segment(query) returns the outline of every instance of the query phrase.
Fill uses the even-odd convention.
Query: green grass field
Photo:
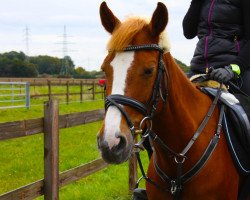
[[[43,178],[43,134],[39,134],[5,141],[0,141],[0,194],[1,194],[24,185]],[[60,199],[67,200],[73,199],[90,200],[111,200],[115,199],[120,200],[127,200],[132,198],[128,191],[128,164],[125,163],[120,165],[111,165],[105,169],[71,184],[65,186],[60,189]],[[60,130],[60,171],[63,171],[98,158],[100,157],[96,143],[96,135],[101,124],[101,121],[80,126]],[[33,118],[38,118],[43,116],[43,105],[38,105],[36,106],[31,106],[31,109],[21,108],[0,110],[0,122],[15,121]],[[88,101],[81,103],[61,104],[59,110],[60,114],[85,111],[103,108],[103,100],[97,101]],[[147,158],[144,152],[143,159],[146,167],[147,165]],[[39,197],[38,199],[43,199],[43,197]]]

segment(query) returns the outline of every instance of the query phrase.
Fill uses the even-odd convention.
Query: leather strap
[[[180,194],[182,187],[185,183],[189,181],[198,173],[199,173],[209,159],[216,147],[218,143],[220,136],[222,126],[222,122],[224,113],[224,105],[222,105],[220,111],[220,113],[216,132],[210,142],[199,161],[187,172],[183,175],[181,175],[181,169],[178,169],[177,172],[179,171],[179,175],[178,173],[176,179],[174,179],[165,174],[165,172],[161,170],[161,169],[157,163],[156,159],[156,155],[154,152],[153,162],[154,160],[154,166],[155,170],[160,178],[171,186],[171,190],[169,191],[174,192],[176,192],[176,194],[174,193],[175,199],[179,199]],[[180,162],[181,163],[177,163],[181,168],[182,163]]]
[[[195,133],[192,138],[187,145],[183,150],[181,153],[181,155],[185,155],[189,150],[192,146],[196,140],[202,132],[206,126],[213,113],[216,106],[219,98],[221,94],[221,89],[222,88],[218,89],[217,93],[213,101],[213,102],[210,107],[207,114],[203,120],[199,127]]]
[[[154,44],[146,44],[142,45],[131,45],[123,49],[123,51],[133,51],[148,50],[156,50],[162,53],[162,54],[164,53],[164,49],[159,46],[160,45]]]
[[[116,107],[118,110],[119,108],[119,110],[125,118],[127,122],[129,128],[134,135],[135,131],[135,128],[132,122],[132,121],[125,110],[124,110],[122,106],[117,103],[111,98],[109,96],[105,98],[107,99],[106,100],[109,102],[109,106],[108,106],[105,105],[106,110],[110,105],[111,106],[112,105]]]
[[[108,107],[112,105],[112,102],[109,100],[111,99],[117,103],[123,105],[129,106],[134,108],[138,111],[145,116],[147,113],[147,107],[145,105],[138,101],[134,99],[123,95],[115,94],[114,95],[110,95],[106,98],[105,99],[105,105],[106,111]]]

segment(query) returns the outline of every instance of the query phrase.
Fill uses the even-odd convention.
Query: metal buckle
[[[181,164],[185,162],[186,158],[184,155],[180,154],[180,157],[178,158],[182,158],[182,160],[178,160],[176,156],[175,155],[174,159],[177,164]]]
[[[147,130],[145,132],[147,133],[152,130],[152,119],[148,116],[144,117],[141,121],[139,127],[139,131],[141,129],[142,130],[143,129],[142,126],[147,120],[149,123],[149,127],[147,127]]]
[[[177,185],[176,182],[177,181],[171,180],[171,187],[170,191],[172,195],[176,193],[177,189]]]

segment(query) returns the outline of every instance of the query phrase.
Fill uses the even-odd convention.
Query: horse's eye
[[[151,75],[153,73],[154,67],[148,67],[150,68],[145,68],[144,70],[144,74],[147,75]]]

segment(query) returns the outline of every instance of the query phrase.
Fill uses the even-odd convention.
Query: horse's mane
[[[145,27],[149,25],[149,20],[137,17],[129,17],[115,29],[108,44],[107,49],[110,51],[121,51],[130,44],[134,36]],[[168,38],[165,30],[162,34],[161,32],[160,38],[159,45],[163,48],[166,53],[170,50],[170,44]]]

